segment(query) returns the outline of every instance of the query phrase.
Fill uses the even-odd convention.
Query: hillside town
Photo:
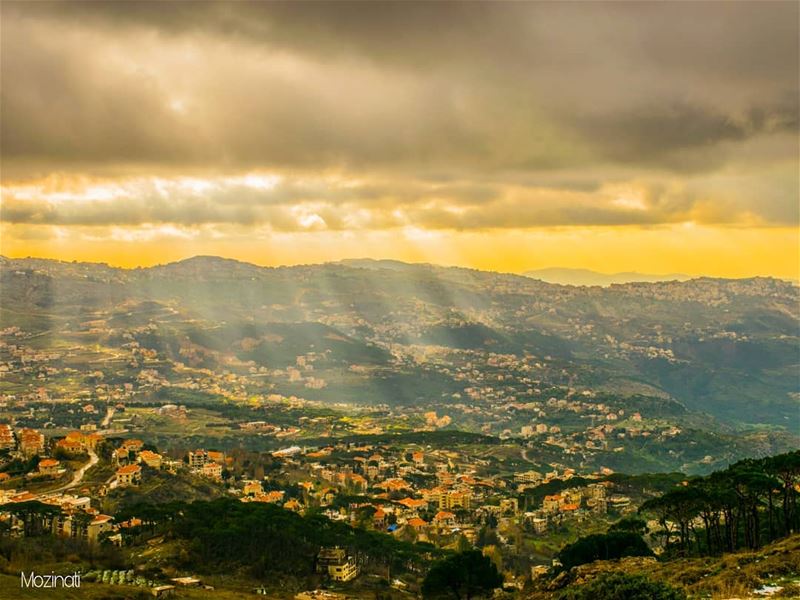
[[[490,475],[489,461],[468,450],[451,450],[416,444],[401,445],[344,443],[313,447],[287,446],[269,453],[269,474],[257,479],[248,476],[252,471],[241,467],[242,459],[216,450],[192,448],[176,459],[162,454],[140,439],[105,435],[95,430],[70,432],[62,437],[47,437],[35,429],[0,425],[0,441],[9,461],[28,461],[36,466],[32,471],[12,477],[6,472],[0,473],[0,518],[14,535],[25,536],[44,531],[93,544],[125,545],[127,534],[141,524],[143,515],[134,515],[120,522],[102,510],[111,496],[147,494],[149,484],[157,477],[198,478],[217,486],[220,492],[246,503],[269,503],[300,514],[317,511],[329,519],[409,541],[427,542],[444,549],[478,545],[490,552],[513,553],[523,537],[546,537],[587,521],[623,516],[636,509],[630,497],[618,493],[608,478],[612,470],[578,474],[573,468],[552,466],[542,472],[531,469],[501,476]],[[334,581],[348,582],[362,573],[356,557],[342,555],[343,549],[320,549],[319,568]],[[535,500],[525,493],[556,483],[560,491]],[[104,480],[83,481],[87,468],[108,472]],[[519,574],[506,573],[512,583]],[[249,468],[264,469],[248,460]]]

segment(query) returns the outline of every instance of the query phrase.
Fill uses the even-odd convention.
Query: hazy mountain
[[[608,274],[586,269],[572,268],[544,268],[546,269],[533,270],[525,272],[525,276],[551,283],[582,286],[605,286],[635,282],[687,281],[691,277],[687,275],[674,273],[660,275],[629,272],[612,273]]]
[[[679,282],[626,283],[607,287],[578,287],[553,284],[518,275],[387,261],[364,261],[272,268],[212,257],[197,257],[167,265],[128,270],[95,264],[32,259],[0,260],[0,327],[16,325],[51,336],[76,331],[110,347],[134,336],[138,344],[179,360],[210,368],[236,361],[274,368],[290,364],[300,355],[312,351],[324,356],[326,368],[340,371],[358,365],[381,370],[357,396],[384,403],[418,403],[448,395],[460,389],[456,379],[428,373],[414,358],[417,348],[445,348],[476,354],[481,361],[492,362],[491,354],[541,357],[561,380],[583,387],[644,390],[676,399],[690,409],[704,411],[730,422],[796,424],[800,289],[790,283],[770,278],[730,280],[702,278]],[[317,395],[323,400],[335,395],[332,386]],[[357,392],[341,389],[339,397],[345,400]]]

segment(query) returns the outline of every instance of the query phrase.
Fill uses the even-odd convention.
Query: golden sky
[[[388,258],[519,272],[544,267],[581,267],[605,272],[630,271],[737,277],[755,275],[800,277],[798,94],[798,4],[794,2],[680,3],[272,3],[2,2],[0,253],[10,257],[35,256],[140,267],[208,253],[268,265],[306,263],[359,257]]]

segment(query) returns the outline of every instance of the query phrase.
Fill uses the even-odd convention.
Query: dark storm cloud
[[[710,153],[699,157],[681,156],[681,150],[710,148],[721,142],[740,141],[759,134],[774,133],[793,135],[798,131],[797,97],[795,93],[794,98],[774,105],[754,108],[741,115],[732,115],[713,109],[695,105],[678,103],[671,105],[636,107],[625,113],[616,113],[584,117],[577,120],[580,130],[597,145],[599,151],[612,159],[620,162],[658,165],[665,164],[678,168],[684,164],[687,168],[701,169],[716,166],[722,161],[722,155]]]
[[[605,160],[676,168],[683,165],[676,153],[757,134],[762,128],[740,122],[752,114],[797,129],[797,3],[606,3],[559,5],[547,3],[389,3],[43,2],[3,3],[3,153],[6,158],[39,161],[291,166],[400,166],[519,170],[565,168]],[[174,109],[175,94],[187,96],[185,113]],[[129,50],[130,65],[108,59]]]

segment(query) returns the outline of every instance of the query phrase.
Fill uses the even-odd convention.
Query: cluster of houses
[[[218,482],[222,480],[223,471],[226,464],[226,459],[224,453],[220,451],[215,451],[200,449],[188,452],[188,461],[189,467],[194,473]]]
[[[12,535],[23,536],[26,531],[26,526],[31,527],[34,521],[37,531],[48,531],[55,535],[96,543],[101,540],[101,535],[107,533],[112,535],[116,527],[111,516],[102,514],[91,506],[91,499],[87,496],[77,496],[61,493],[34,494],[28,491],[0,490],[0,522],[6,523]],[[35,501],[54,509],[26,512],[26,504]]]
[[[57,535],[78,538],[94,543],[98,541],[101,534],[111,531],[113,519],[91,507],[91,499],[87,496],[76,496],[58,491],[35,493],[30,491],[7,488],[14,483],[8,473],[0,473],[0,484],[5,484],[6,489],[0,489],[0,520],[6,523],[12,535],[24,535],[26,523],[30,527],[33,522],[38,531],[49,531]],[[26,480],[60,477],[67,471],[59,457],[66,461],[78,458],[92,452],[104,438],[99,434],[87,431],[73,431],[51,444],[46,444],[44,435],[35,429],[21,428],[14,430],[7,424],[0,424],[0,449],[11,450],[13,456],[25,459],[39,458],[34,471],[24,475]],[[54,509],[29,512],[26,503],[34,502]],[[48,446],[52,449],[52,456],[47,455]]]
[[[85,455],[96,446],[104,438],[96,433],[90,433],[79,431],[70,432],[63,438],[55,442],[52,446],[52,456],[48,456],[48,445],[43,434],[35,429],[23,427],[15,430],[8,424],[0,424],[0,450],[10,451],[10,456],[25,460],[38,458],[38,462],[35,466],[35,470],[25,474],[25,478],[57,477],[67,472],[60,459],[75,459]],[[12,477],[3,471],[0,475],[0,484],[8,482]]]
[[[312,507],[321,509],[328,518],[396,535],[446,545],[459,535],[474,543],[481,527],[490,522],[499,524],[498,532],[513,525],[523,525],[536,534],[544,534],[567,519],[581,520],[594,515],[603,515],[611,508],[624,513],[630,506],[630,498],[611,493],[613,486],[605,480],[573,487],[545,497],[538,506],[520,506],[520,495],[529,489],[556,479],[569,481],[576,474],[573,469],[554,470],[544,474],[534,471],[518,473],[510,477],[479,476],[480,460],[447,450],[401,450],[363,445],[349,447],[337,446],[310,450],[295,446],[272,453],[284,463],[282,474],[303,473],[292,490],[276,489],[273,481],[243,480],[236,490],[242,501],[272,503],[300,513]]]
[[[156,452],[144,448],[143,440],[135,439],[126,439],[113,453],[114,464],[118,467],[116,472],[115,483],[117,487],[138,486],[142,480],[142,466],[174,474],[187,466],[180,461],[170,459]],[[188,467],[191,472],[217,482],[221,482],[226,459],[223,452],[199,449],[188,452]]]
[[[45,437],[37,430],[29,428],[19,428],[15,430],[8,424],[0,424],[0,450],[9,450],[16,453],[19,457],[27,459],[37,455],[44,454],[45,448]]]
[[[83,455],[96,448],[99,443],[104,439],[102,435],[94,432],[78,431],[74,431],[69,433],[55,444],[55,451],[58,451],[69,457],[73,457]]]

